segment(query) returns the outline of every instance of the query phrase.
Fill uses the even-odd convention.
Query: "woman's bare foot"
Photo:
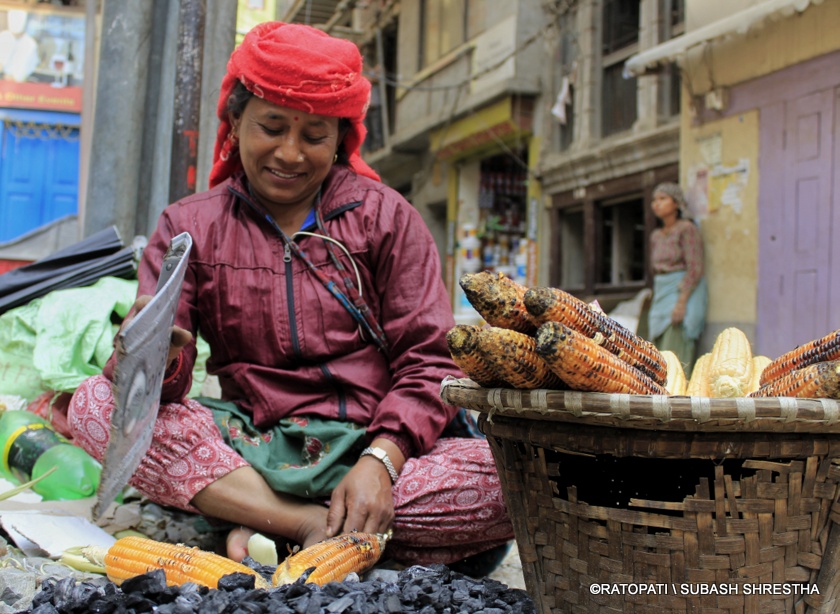
[[[248,555],[248,542],[251,536],[255,534],[255,531],[247,527],[241,526],[230,531],[226,540],[227,557],[237,562],[241,562],[244,557]],[[313,514],[313,521],[307,526],[301,527],[306,535],[300,548],[305,548],[326,539],[325,524],[325,519],[319,518],[322,514]],[[281,558],[285,557],[288,541],[278,538],[283,543],[278,545],[278,553]]]
[[[226,541],[227,557],[237,562],[241,562],[248,553],[247,546],[249,538],[256,532],[246,527],[239,527],[230,531]]]

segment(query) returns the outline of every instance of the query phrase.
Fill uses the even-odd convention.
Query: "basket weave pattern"
[[[659,432],[509,418],[497,414],[491,422],[482,414],[478,423],[491,445],[514,527],[528,591],[544,612],[589,613],[687,612],[720,613],[799,612],[838,612],[840,532],[832,529],[840,520],[840,506],[837,502],[840,478],[840,437],[794,433],[707,433]],[[559,459],[583,455],[667,459],[697,459],[709,463],[712,478],[698,478],[691,493],[680,500],[630,500],[628,507],[595,506],[577,498],[580,485],[593,478],[587,475],[561,476]],[[652,583],[668,585],[667,594],[592,594],[590,586],[603,583]],[[820,594],[746,595],[746,585],[780,584],[801,583],[818,588]],[[684,585],[734,585],[739,583],[737,594],[698,596],[684,593]],[[731,476],[723,470],[722,459],[742,459],[740,474]],[[558,477],[574,483],[559,489]],[[639,480],[657,480],[660,476],[644,474]]]

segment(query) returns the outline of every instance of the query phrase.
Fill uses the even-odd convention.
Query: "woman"
[[[238,560],[246,554],[247,537],[255,530],[307,546],[340,532],[395,530],[389,555],[404,563],[450,563],[502,545],[514,537],[486,441],[440,437],[457,410],[439,401],[440,380],[456,371],[446,348],[445,334],[454,324],[433,240],[419,215],[399,194],[383,185],[359,156],[370,89],[356,46],[310,27],[272,22],[253,28],[230,58],[217,109],[220,120],[209,191],[185,198],[165,209],[144,253],[139,272],[139,309],[153,292],[168,240],[186,230],[192,235],[193,246],[181,296],[152,446],[130,483],[153,500],[241,525],[228,539],[228,555]],[[90,379],[75,393],[69,414],[75,440],[97,458],[103,458],[113,400],[108,379],[113,371],[113,356],[103,375]],[[212,347],[207,371],[218,375],[224,400],[184,400],[196,354],[194,338],[199,331]]]
[[[704,327],[707,301],[707,294],[704,272],[702,237],[698,228],[685,214],[685,200],[682,189],[675,183],[662,183],[654,188],[652,208],[661,225],[654,230],[650,238],[651,252],[651,264],[654,275],[653,299],[649,315],[649,336],[658,349],[673,351],[678,357],[689,375],[695,359],[696,342]]]

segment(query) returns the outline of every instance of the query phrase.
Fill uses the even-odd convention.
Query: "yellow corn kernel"
[[[617,357],[588,337],[558,322],[545,322],[537,332],[536,350],[553,372],[573,390],[619,394],[667,394],[667,390],[639,370]]]
[[[748,394],[757,391],[760,387],[761,376],[765,368],[773,362],[769,357],[761,355],[757,356],[754,356],[752,360],[753,364],[752,368],[753,372],[751,382],[749,387]]]
[[[477,326],[467,325],[457,325],[449,330],[446,337],[448,346],[453,360],[466,376],[470,378],[482,387],[492,388],[501,386],[503,382],[493,370],[482,352],[478,349],[478,341],[481,329]]]
[[[518,389],[536,389],[540,388],[557,389],[566,389],[565,385],[536,352],[536,342],[533,337],[512,330],[495,327],[480,330],[478,345],[479,349],[494,372],[509,385]]]
[[[730,327],[721,332],[718,336],[712,349],[709,370],[709,387],[713,397],[720,398],[729,398],[746,396],[749,390],[753,373],[752,353],[750,343],[745,334],[738,328]]]
[[[783,396],[788,397],[815,398],[830,398],[837,399],[840,395],[840,358],[838,360],[814,363],[800,369],[790,371],[768,382],[750,395],[752,397]]]
[[[272,585],[277,586],[293,583],[307,571],[312,570],[304,582],[317,584],[322,586],[332,581],[341,582],[349,573],[354,572],[360,575],[372,567],[379,559],[390,536],[383,534],[360,533],[354,532],[327,539],[289,556],[277,568],[272,579]]]
[[[478,273],[471,273],[465,274],[460,278],[459,283],[470,303],[489,325],[496,327],[505,328],[528,334],[532,334],[537,329],[537,324],[527,311],[523,302],[523,298],[527,289],[501,273],[496,274],[485,271]]]
[[[709,383],[709,369],[711,357],[711,353],[707,353],[702,355],[696,360],[686,388],[686,395],[693,396],[710,397]]]
[[[665,387],[670,395],[677,396],[685,395],[687,384],[685,373],[682,364],[676,354],[670,350],[666,350],[661,352],[667,366],[667,378]]]
[[[115,584],[120,585],[123,581],[160,568],[165,572],[167,584],[179,586],[187,582],[191,582],[212,588],[218,588],[218,582],[223,576],[239,572],[255,576],[255,587],[260,588],[269,588],[270,584],[255,571],[244,565],[222,556],[192,547],[170,544],[135,536],[118,539],[108,550],[104,558],[104,564],[107,576]]]

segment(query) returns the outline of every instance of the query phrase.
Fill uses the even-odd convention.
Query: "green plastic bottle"
[[[7,410],[0,412],[0,450],[2,454],[0,461],[0,475],[16,484],[24,483],[41,476],[52,468],[58,468],[50,474],[31,488],[46,500],[67,500],[84,498],[95,495],[101,475],[101,465],[81,448],[72,444],[53,430],[47,422],[35,414],[21,410]]]

